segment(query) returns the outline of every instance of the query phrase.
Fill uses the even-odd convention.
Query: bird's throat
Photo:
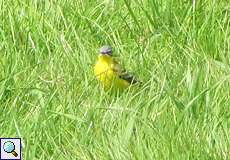
[[[101,55],[103,54],[99,55],[98,60],[99,58],[99,61],[108,63],[112,61],[112,57],[109,55]]]

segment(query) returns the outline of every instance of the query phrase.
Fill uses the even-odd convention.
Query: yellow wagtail
[[[112,87],[112,86],[119,89],[124,89],[128,87],[132,84],[134,84],[138,82],[137,80],[124,69],[116,61],[112,55],[112,49],[110,46],[106,45],[100,48],[98,58],[96,63],[94,67],[94,73],[96,77],[103,85],[105,89],[108,89]]]

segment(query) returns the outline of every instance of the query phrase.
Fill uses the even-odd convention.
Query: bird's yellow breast
[[[116,72],[115,73],[112,67],[114,63],[112,57],[105,55],[100,55],[99,54],[98,59],[94,67],[94,73],[96,77],[107,89],[113,86],[117,88],[122,89],[126,88],[130,85],[129,84],[128,82],[124,80],[119,78],[119,74],[118,76]]]

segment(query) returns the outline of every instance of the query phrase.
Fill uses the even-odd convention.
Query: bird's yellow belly
[[[98,63],[95,65],[94,72],[95,74],[97,79],[104,85],[106,89],[113,87],[120,89],[124,89],[128,87],[129,85],[130,84],[126,81],[122,79],[120,79],[118,75],[112,70],[108,64],[102,63]]]

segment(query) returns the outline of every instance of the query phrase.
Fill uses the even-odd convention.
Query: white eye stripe
[[[103,46],[99,49],[100,53],[106,53],[104,54],[108,53],[111,53],[112,51],[112,47],[107,45],[106,45],[104,46]]]

